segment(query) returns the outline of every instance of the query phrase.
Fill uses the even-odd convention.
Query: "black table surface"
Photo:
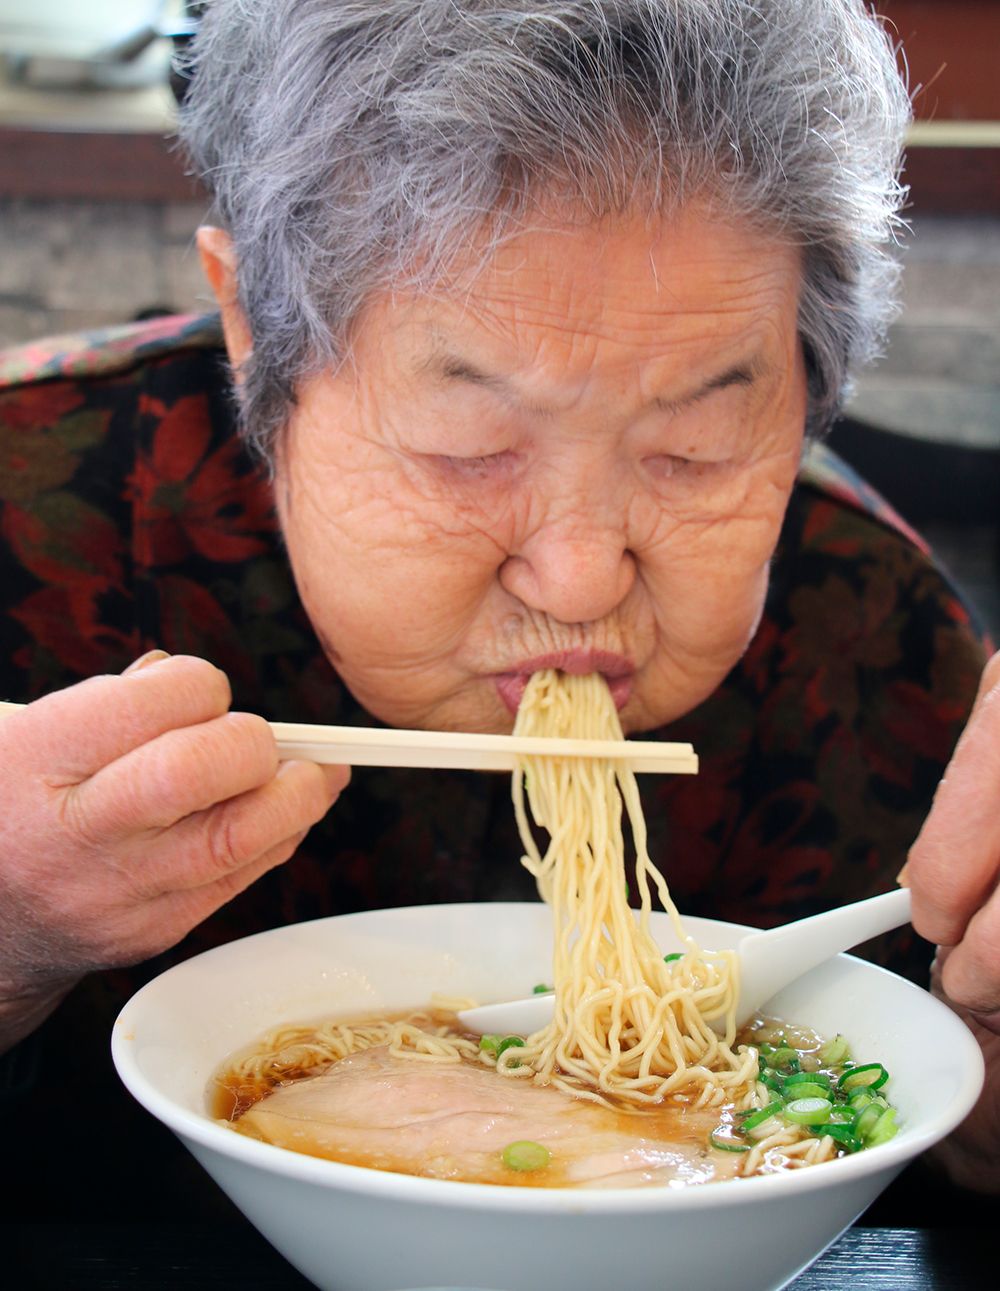
[[[175,1223],[98,1224],[46,1223],[0,1224],[5,1265],[15,1271],[8,1283],[0,1265],[0,1283],[18,1291],[118,1291],[157,1291],[178,1286],[191,1291],[308,1291],[310,1285],[246,1223],[226,1221],[220,1224]],[[793,1291],[978,1291],[999,1286],[996,1233],[982,1228],[932,1228],[866,1227],[862,1223],[852,1228],[791,1285]]]

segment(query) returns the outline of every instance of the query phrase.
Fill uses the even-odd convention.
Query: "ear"
[[[243,364],[252,351],[252,340],[249,327],[238,297],[237,266],[236,254],[229,235],[222,229],[211,226],[202,226],[197,230],[196,243],[203,271],[219,306],[226,348],[237,381]]]

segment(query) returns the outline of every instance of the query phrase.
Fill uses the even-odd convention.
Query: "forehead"
[[[380,330],[389,328],[403,344],[431,355],[437,350],[468,349],[484,344],[526,361],[548,357],[566,360],[570,349],[582,363],[628,361],[672,352],[682,358],[687,351],[757,342],[785,347],[796,328],[802,261],[798,249],[749,227],[715,218],[693,203],[669,218],[647,219],[623,214],[596,222],[542,219],[510,236],[485,259],[477,247],[455,261],[448,276],[431,291],[403,290],[375,304]]]

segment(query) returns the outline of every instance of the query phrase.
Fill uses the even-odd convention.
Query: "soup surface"
[[[761,1057],[761,1077],[731,1102],[703,1104],[679,1094],[644,1109],[571,1093],[523,1074],[498,1072],[488,1044],[461,1032],[453,1015],[433,1010],[393,1019],[381,1018],[285,1029],[231,1059],[213,1079],[212,1112],[238,1132],[282,1148],[348,1164],[439,1179],[512,1186],[575,1187],[685,1186],[808,1165],[843,1153],[844,1140],[760,1111],[775,1107],[773,1082],[789,1082],[789,1097],[817,1080],[835,1083],[841,1073],[823,1064],[824,1043],[814,1032],[759,1018],[738,1039],[776,1056],[777,1076]],[[406,1035],[429,1036],[458,1052],[418,1052],[385,1035],[396,1021],[407,1028]],[[329,1035],[338,1037],[339,1052],[331,1058]]]
[[[464,1061],[454,1064],[420,1062],[393,1054],[384,1045],[345,1057],[321,1075],[284,1086],[249,1108],[235,1124],[241,1132],[290,1149],[343,1162],[428,1177],[485,1183],[554,1186],[624,1186],[654,1183],[695,1184],[737,1170],[733,1156],[704,1147],[718,1118],[714,1109],[691,1114],[675,1103],[648,1113],[630,1112],[575,1098],[559,1090],[497,1075],[492,1069]],[[542,1144],[550,1157],[543,1169],[517,1170],[504,1164],[504,1150],[514,1143]]]

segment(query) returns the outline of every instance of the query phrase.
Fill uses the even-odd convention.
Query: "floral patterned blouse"
[[[217,318],[170,318],[10,351],[0,360],[0,697],[24,702],[95,673],[118,671],[152,646],[205,656],[229,674],[237,707],[282,720],[364,724],[372,722],[339,681],[304,615],[278,535],[268,481],[235,436]],[[682,911],[766,926],[887,889],[904,861],[971,705],[985,653],[968,611],[920,539],[845,464],[819,445],[807,454],[783,527],[764,618],[749,650],[712,697],[690,714],[647,738],[691,741],[701,757],[698,777],[647,778],[642,785],[652,853]],[[460,900],[537,899],[521,866],[506,777],[461,772],[358,769],[349,789],[288,864],[266,876],[156,961],[88,978],[42,1029],[42,1060],[23,1099],[4,1099],[7,1162],[44,1194],[44,1213],[136,1215],[140,1206],[198,1207],[212,1188],[117,1085],[106,1050],[113,1017],[130,992],[174,961],[238,936],[283,923],[379,906]],[[898,934],[871,950],[923,982],[930,950],[911,934]],[[80,1174],[45,1169],[45,1136],[58,1136],[60,1162],[114,1159],[97,1189]],[[54,1057],[72,1053],[73,1076]]]

